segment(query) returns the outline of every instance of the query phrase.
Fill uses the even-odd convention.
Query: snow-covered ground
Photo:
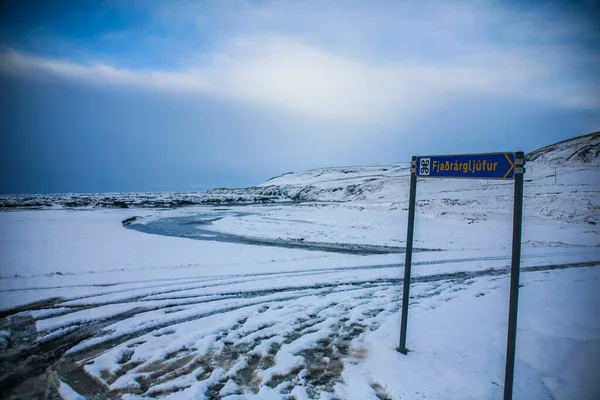
[[[406,165],[374,167],[330,168],[277,177],[252,190],[292,194],[313,202],[241,206],[197,206],[175,209],[70,209],[14,210],[0,213],[0,390],[5,398],[62,398],[277,399],[462,399],[502,398],[506,341],[512,214],[512,184],[491,181],[419,180],[415,246],[426,250],[414,254],[408,333],[409,355],[397,353],[408,195]],[[522,268],[515,377],[515,399],[596,399],[600,394],[600,250],[600,164],[597,152],[599,135],[589,136],[532,153],[526,173]],[[140,224],[150,232],[155,221],[172,221],[190,225],[200,233],[192,239],[175,230],[160,235],[140,232]],[[352,251],[373,246],[381,253]],[[121,221],[138,217],[124,227]]]

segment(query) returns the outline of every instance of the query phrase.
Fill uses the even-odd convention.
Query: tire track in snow
[[[278,276],[283,277],[298,275],[316,275],[325,273],[361,270],[381,269],[400,268],[404,267],[404,263],[391,263],[393,264],[369,265],[349,267],[342,267],[307,269],[302,269],[283,271],[256,273],[221,275],[217,275],[200,278],[187,278],[140,280],[132,282],[122,283],[107,283],[99,284],[42,286],[5,289],[0,289],[0,292],[10,292],[29,291],[84,287],[97,288],[110,287],[108,288],[144,283],[156,283],[157,287],[168,285],[175,285],[183,281],[192,282],[206,282],[238,278]],[[462,263],[510,260],[511,256],[488,256],[486,257],[474,257],[421,261],[413,261],[412,266],[435,265]],[[560,253],[549,253],[545,254],[521,255],[522,260],[528,259],[547,258],[564,255]],[[13,313],[22,308],[15,308],[10,310],[1,311],[1,313]],[[102,294],[115,293],[120,291],[116,290],[112,291],[102,292]],[[72,298],[79,298],[92,297],[98,295],[97,294]]]
[[[31,337],[26,345],[14,340],[11,348],[0,356],[0,390],[4,393],[16,393],[23,382],[51,370],[77,390],[102,397],[125,393],[165,396],[177,390],[191,390],[204,381],[204,394],[215,399],[231,379],[240,394],[254,393],[265,386],[285,395],[298,386],[305,388],[309,394],[333,390],[333,386],[339,379],[344,360],[351,356],[352,342],[367,329],[377,329],[379,316],[396,313],[399,309],[401,278],[384,277],[379,279],[357,276],[346,282],[315,282],[306,285],[284,286],[268,289],[226,290],[241,285],[264,280],[336,274],[337,268],[326,271],[278,274],[245,275],[226,278],[186,282],[186,288],[175,282],[162,292],[150,287],[153,294],[126,296],[120,301],[91,303],[63,310],[64,302],[39,303],[39,310],[60,310],[55,314],[34,319],[30,311],[21,311],[8,317],[15,339],[22,332],[29,332]],[[435,296],[445,291],[456,290],[477,278],[508,275],[509,267],[479,271],[447,273],[413,277],[413,283],[418,290],[411,297],[415,300]],[[60,327],[73,329],[46,341],[33,340],[37,322],[70,315],[83,310],[93,313],[99,306],[132,304],[132,309],[119,315],[82,322]],[[231,317],[233,322],[213,332],[205,331],[190,342],[208,340],[209,344],[204,348],[184,347],[160,360],[146,359],[137,352],[145,347],[169,343],[189,327],[207,325],[216,318],[225,320]],[[599,261],[524,267],[523,272],[598,266]],[[152,313],[156,320],[112,337],[111,332],[123,324]],[[95,374],[86,367],[104,363],[120,366],[114,371]],[[195,293],[186,298],[185,292],[218,288],[222,294],[216,298]],[[97,386],[90,389],[90,383],[77,384],[75,377],[81,374],[91,375]],[[290,359],[292,367],[286,370],[276,369]],[[165,302],[157,303],[152,297],[163,294]],[[82,346],[86,341],[97,340],[88,347]],[[137,286],[130,291],[145,290]],[[378,268],[356,268],[364,271]],[[210,306],[204,310],[193,308]],[[178,304],[182,299],[191,301]]]

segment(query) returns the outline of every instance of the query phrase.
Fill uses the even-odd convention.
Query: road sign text
[[[515,158],[514,153],[493,153],[489,154],[458,155],[452,156],[424,156],[418,157],[416,172],[418,177],[427,177],[481,179],[513,179],[515,166],[514,162]]]

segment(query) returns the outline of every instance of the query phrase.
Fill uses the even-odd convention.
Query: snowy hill
[[[408,204],[409,172],[408,163],[384,166],[329,168],[317,169],[300,173],[290,173],[271,179],[258,187],[249,189],[287,195],[286,199],[310,201],[293,207],[273,205],[256,215],[236,216],[230,215],[213,222],[210,229],[223,233],[277,240],[300,240],[323,243],[345,243],[387,246],[402,246],[403,231],[399,227],[405,223]],[[526,231],[525,245],[533,247],[600,246],[600,239],[596,225],[600,223],[600,157],[592,157],[600,141],[600,132],[565,141],[530,153],[526,168],[524,195],[525,201],[524,210]],[[420,179],[417,188],[417,219],[427,226],[426,237],[416,239],[415,245],[423,248],[452,249],[457,248],[491,248],[498,245],[497,236],[510,240],[510,223],[513,210],[513,181],[445,179]],[[506,235],[500,235],[499,227],[507,231]]]
[[[296,173],[288,173],[271,179],[254,187],[233,189],[214,189],[207,192],[137,193],[61,194],[37,195],[0,195],[0,208],[43,207],[57,206],[70,208],[81,207],[116,208],[138,207],[147,208],[166,208],[196,205],[216,205],[257,204],[281,202],[324,201],[394,201],[397,197],[398,191],[406,186],[409,173],[409,163],[400,163],[391,165],[323,168]],[[597,183],[594,177],[600,168],[600,131],[547,146],[527,154],[528,165],[526,179],[535,181],[554,176],[554,167],[560,167],[560,174],[567,175],[574,171],[587,171],[582,181],[581,173],[577,179],[579,183]]]
[[[551,163],[574,166],[579,165],[600,165],[600,132],[596,132],[590,134],[559,142],[542,148],[527,154],[526,158],[528,162],[545,163]]]
[[[368,167],[346,167],[317,169],[299,173],[289,173],[269,180],[258,187],[267,188],[281,188],[288,193],[294,193],[297,198],[304,200],[339,201],[388,199],[389,192],[384,189],[397,184],[405,185],[409,170],[409,163]],[[600,170],[600,131],[591,134],[574,138],[541,148],[526,155],[529,173],[526,177],[530,180],[542,179],[550,169],[547,168],[560,166],[562,175],[574,170],[584,169],[594,171]]]

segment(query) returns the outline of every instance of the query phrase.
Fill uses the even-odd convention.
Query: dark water
[[[364,255],[399,253],[404,253],[405,247],[399,247],[338,243],[327,243],[311,242],[309,238],[295,240],[291,239],[275,239],[245,236],[216,232],[209,229],[213,222],[228,216],[241,217],[254,214],[250,212],[234,212],[227,210],[212,210],[192,216],[171,217],[148,221],[144,221],[143,218],[137,218],[133,221],[124,221],[123,225],[127,228],[146,233],[187,238],[198,240],[254,245],[258,245],[340,253]]]

